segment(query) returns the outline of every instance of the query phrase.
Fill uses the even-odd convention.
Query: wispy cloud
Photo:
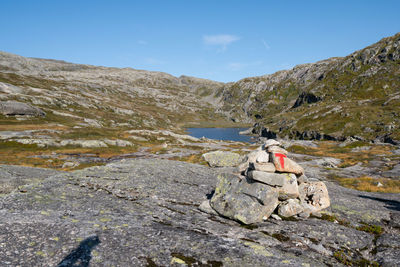
[[[138,40],[137,43],[141,45],[146,45],[149,43],[147,41],[143,40]]]
[[[262,42],[266,50],[270,50],[271,48],[263,38],[262,41]]]
[[[238,71],[246,68],[249,67],[262,65],[264,63],[261,61],[255,61],[253,62],[247,62],[247,63],[235,62],[229,63],[226,68],[232,71]]]
[[[228,65],[228,69],[233,71],[237,71],[243,69],[246,65],[245,63],[233,62],[234,63],[229,63]]]
[[[220,46],[222,49],[222,51],[226,50],[227,46],[232,43],[241,39],[237,36],[235,35],[225,34],[221,34],[219,35],[205,35],[203,36],[203,40],[204,44],[209,45]]]
[[[149,57],[151,58],[145,58],[145,60],[144,60],[146,64],[151,65],[163,65],[167,63],[165,61],[153,58]]]

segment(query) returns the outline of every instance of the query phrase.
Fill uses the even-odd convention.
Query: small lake
[[[236,141],[245,142],[253,142],[252,137],[250,136],[244,135],[240,135],[239,132],[242,131],[249,129],[247,128],[187,128],[188,133],[192,136],[198,138],[204,137],[209,139],[222,140]]]

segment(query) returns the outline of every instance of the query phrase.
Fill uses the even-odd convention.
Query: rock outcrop
[[[318,212],[330,206],[330,201],[327,189],[324,183],[319,181],[310,181],[305,177],[303,168],[295,162],[287,157],[288,152],[280,146],[278,141],[270,139],[258,149],[247,156],[247,161],[239,166],[238,170],[241,175],[222,175],[218,177],[218,183],[213,196],[210,201],[210,206],[220,215],[240,222],[244,224],[248,224],[257,223],[267,219],[277,208],[277,213],[283,217],[289,217],[300,214],[303,217],[307,217],[312,213]],[[297,176],[302,178],[298,181]]]
[[[336,57],[309,64],[298,65],[293,68],[262,76],[245,78],[236,82],[227,84],[217,93],[223,100],[221,110],[232,113],[235,118],[243,120],[250,119],[254,123],[264,126],[257,134],[269,138],[277,138],[343,140],[352,136],[359,136],[371,142],[376,139],[391,143],[397,143],[400,138],[400,123],[398,111],[400,104],[400,82],[397,78],[399,73],[400,53],[400,32],[356,52],[344,57]],[[389,138],[384,138],[387,133]]]
[[[376,264],[384,266],[398,266],[400,262],[398,258],[400,214],[398,208],[399,194],[385,194],[362,192],[341,187],[331,182],[325,182],[331,197],[332,205],[324,215],[296,221],[271,219],[246,227],[232,220],[199,211],[200,205],[215,187],[215,177],[230,177],[234,168],[215,168],[175,161],[154,159],[130,159],[117,161],[106,165],[72,172],[60,172],[43,169],[0,165],[0,184],[6,184],[0,195],[0,261],[3,266],[73,266],[79,264],[93,266],[206,266],[344,266],[344,263],[365,266]],[[298,200],[290,199],[277,206],[281,213],[296,213]]]
[[[41,116],[45,116],[47,114],[39,108],[30,105],[25,103],[23,103],[16,101],[0,101],[0,113],[4,115],[14,116],[17,115]]]

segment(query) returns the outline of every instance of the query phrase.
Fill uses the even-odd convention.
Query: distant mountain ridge
[[[132,128],[152,128],[179,129],[183,123],[197,123],[209,121],[230,121],[256,123],[254,132],[266,136],[274,136],[305,139],[324,139],[343,140],[349,137],[359,139],[395,142],[400,139],[400,32],[345,57],[336,57],[313,63],[299,65],[290,70],[279,71],[273,74],[243,79],[237,82],[225,83],[185,76],[175,77],[166,73],[131,69],[126,67],[122,69],[70,63],[58,60],[27,58],[0,51],[0,99],[21,101],[37,106],[52,115],[43,120],[47,122],[63,122],[68,115],[70,126],[85,125],[85,118],[107,127],[122,125]]]

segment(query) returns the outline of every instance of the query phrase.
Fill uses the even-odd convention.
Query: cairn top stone
[[[265,149],[266,149],[271,146],[281,146],[281,143],[278,141],[274,139],[267,139],[269,140],[265,141],[264,145]]]

